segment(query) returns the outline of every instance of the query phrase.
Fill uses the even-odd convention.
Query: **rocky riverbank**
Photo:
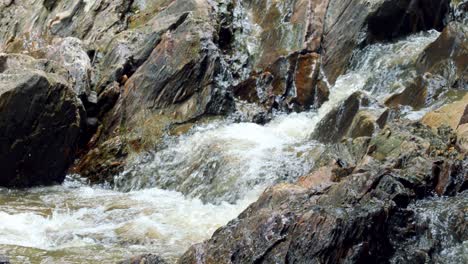
[[[155,188],[180,192],[186,199],[197,199],[224,209],[224,203],[236,204],[254,190],[270,187],[238,217],[219,229],[207,241],[194,245],[179,259],[180,263],[464,263],[468,231],[466,226],[468,123],[468,2],[456,0],[290,0],[280,1],[246,0],[1,0],[0,5],[0,177],[0,186],[14,189],[62,184],[67,174],[80,175],[87,184],[127,191]],[[145,255],[130,261],[161,262],[160,257]]]

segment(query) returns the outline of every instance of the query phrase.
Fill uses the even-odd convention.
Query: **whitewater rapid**
[[[137,157],[121,174],[116,176],[114,189],[107,186],[89,186],[76,176],[70,176],[61,186],[16,190],[0,189],[0,253],[10,256],[14,263],[113,263],[126,257],[142,253],[157,253],[172,262],[190,246],[209,238],[216,229],[234,218],[258,197],[265,188],[279,182],[290,182],[310,171],[324,146],[310,139],[317,124],[333,109],[354,92],[361,91],[381,102],[388,96],[389,91],[382,88],[382,84],[396,92],[403,87],[401,80],[414,73],[405,71],[405,67],[415,61],[419,53],[430,43],[436,39],[439,33],[432,31],[411,36],[393,44],[376,44],[356,52],[349,72],[339,78],[330,92],[330,98],[316,111],[288,114],[277,114],[270,123],[263,126],[252,123],[238,123],[228,118],[196,126],[185,135],[167,138],[163,147]]]

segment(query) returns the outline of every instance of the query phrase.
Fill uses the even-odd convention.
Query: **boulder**
[[[89,175],[93,173],[106,171],[116,173],[122,169],[128,152],[138,152],[153,148],[172,125],[190,122],[208,115],[216,115],[231,112],[234,108],[232,97],[216,80],[221,71],[221,60],[219,51],[214,43],[216,31],[210,20],[211,4],[207,1],[178,0],[154,16],[145,23],[137,28],[122,32],[111,42],[108,50],[98,66],[100,73],[98,77],[98,104],[111,110],[97,114],[103,124],[89,146],[89,151],[80,158],[79,166],[75,167],[77,173]],[[119,163],[118,167],[107,168],[102,164],[93,162],[96,156],[106,157]],[[112,147],[113,142],[121,142],[123,146]],[[92,179],[107,178],[109,174],[105,172],[105,177],[92,177]],[[109,157],[118,153],[126,153],[114,158]],[[91,148],[99,149],[98,153]]]
[[[266,110],[277,109],[289,111],[300,111],[319,106],[328,98],[328,87],[317,83],[324,78],[320,73],[320,62],[321,58],[319,54],[322,39],[323,23],[328,3],[328,1],[277,1],[251,0],[243,2],[239,8],[246,14],[249,23],[254,26],[251,30],[236,29],[233,22],[230,29],[233,33],[242,30],[241,34],[234,35],[232,48],[241,51],[248,59],[243,66],[251,71],[240,76],[244,79],[237,80],[238,84],[233,86],[234,94],[240,99],[262,104]],[[242,46],[236,45],[240,38],[253,39],[251,43],[247,42],[247,47],[252,46],[252,49],[243,50]]]
[[[322,142],[330,143],[339,141],[347,132],[353,123],[353,120],[358,113],[361,105],[361,99],[364,95],[360,92],[356,92],[349,97],[337,107],[328,113],[317,125],[313,133],[312,138],[318,140]]]
[[[81,103],[66,81],[57,74],[47,73],[41,70],[29,68],[25,62],[35,62],[32,58],[25,56],[4,56],[0,76],[1,87],[0,92],[0,154],[0,168],[2,172],[0,178],[0,186],[13,187],[26,187],[59,183],[63,181],[67,170],[73,161],[79,142],[79,138],[85,116]]]
[[[347,136],[352,138],[363,137],[368,137],[373,135],[373,134],[376,130],[377,125],[375,116],[371,113],[367,111],[359,111],[357,115],[354,117],[353,122],[350,127],[348,131]]]
[[[458,136],[458,140],[459,146],[465,150],[468,150],[468,144],[467,146],[468,138],[467,128],[468,120],[468,93],[462,99],[445,105],[442,107],[428,113],[422,118],[421,122],[435,129],[437,129],[443,126],[448,126],[454,130],[455,130]]]
[[[63,38],[57,43],[49,48],[48,54],[45,56],[50,60],[54,60],[68,71],[70,83],[77,95],[89,101],[89,99],[92,95],[92,82],[91,84],[92,71],[91,60],[88,55],[84,50],[82,46],[82,43],[79,39],[71,37]]]

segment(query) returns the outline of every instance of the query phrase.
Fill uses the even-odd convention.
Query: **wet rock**
[[[332,0],[329,5],[324,25],[323,41],[322,45],[323,49],[323,64],[325,73],[330,83],[334,83],[339,75],[343,74],[346,70],[353,52],[356,47],[363,46],[372,41],[385,41],[404,36],[410,33],[431,29],[436,29],[441,30],[444,25],[444,20],[449,9],[449,1],[427,0],[420,0],[416,1],[408,0],[391,1],[385,0],[368,1],[354,0],[341,1],[337,0]]]
[[[63,182],[68,167],[73,161],[79,141],[80,132],[83,127],[85,115],[81,104],[74,92],[60,75],[46,72],[33,68],[37,65],[45,65],[27,56],[9,56],[4,58],[3,68],[0,78],[1,85],[0,94],[0,152],[4,154],[0,155],[0,168],[2,172],[0,179],[0,185],[8,187],[27,187],[39,185],[46,185]]]
[[[279,58],[302,50],[313,51],[318,51],[321,42],[324,18],[327,10],[328,1],[304,1],[306,0],[294,1],[273,2],[262,0],[248,0],[244,4],[248,14],[252,14],[250,20],[260,27],[251,33],[259,35],[258,46],[259,55],[255,57],[255,68],[265,68],[272,64]]]
[[[390,240],[396,250],[390,261],[397,263],[422,263],[426,262],[445,263],[449,264],[452,263],[466,262],[466,256],[463,252],[463,246],[462,241],[466,240],[467,236],[467,225],[465,220],[466,214],[463,209],[468,201],[467,192],[464,192],[454,197],[438,198],[416,201],[412,203],[405,209],[398,210],[390,219]]]
[[[468,104],[468,95],[465,95],[462,99],[446,105],[434,111],[428,113],[422,118],[421,122],[431,127],[436,129],[440,127],[445,125],[450,127],[457,132],[459,145],[464,149],[467,150],[466,142],[468,141],[466,130],[466,126],[467,120],[466,121],[467,111],[466,111]]]
[[[381,131],[377,137],[395,137],[400,139],[400,150],[386,153],[384,158],[375,159],[370,156],[364,156],[357,166],[349,174],[336,183],[317,189],[315,181],[307,181],[307,177],[299,179],[298,185],[290,184],[282,184],[268,189],[259,199],[236,218],[215,232],[211,239],[193,246],[179,259],[179,263],[372,263],[384,263],[400,257],[401,244],[414,242],[410,235],[410,225],[404,229],[399,227],[412,221],[414,214],[421,212],[417,207],[412,207],[415,199],[430,203],[431,199],[426,199],[437,187],[434,183],[439,176],[431,170],[430,164],[441,158],[433,157],[434,149],[447,149],[451,144],[445,140],[445,135],[433,133],[430,129],[419,124],[393,123],[387,125],[387,131]],[[456,239],[447,241],[442,236],[429,238],[433,245],[443,244],[443,247],[433,246],[424,249],[421,254],[428,257],[428,261],[439,259],[444,253],[443,248],[461,246],[464,240]],[[315,172],[316,180],[321,175],[330,175],[330,170],[325,167]],[[464,219],[462,215],[458,218],[454,217],[453,228]],[[404,213],[409,204],[412,212]],[[455,234],[463,234],[463,227]],[[421,245],[425,242],[421,237]],[[448,173],[454,175],[459,173]],[[418,254],[412,256],[417,258]]]
[[[454,21],[463,22],[461,23],[467,24],[468,20],[468,14],[467,16],[468,10],[468,1],[464,0],[460,0],[462,1],[451,1],[450,4],[451,9],[450,12],[450,19]]]
[[[364,95],[359,92],[356,92],[347,99],[339,106],[327,114],[317,126],[312,136],[315,139],[324,142],[337,142],[345,135],[352,124],[354,118],[357,114],[359,110],[361,103],[361,99]]]
[[[417,76],[413,79],[401,93],[395,94],[386,100],[386,104],[390,106],[403,105],[408,105],[418,109],[429,105],[437,101],[443,99],[443,95],[447,93],[449,89],[457,89],[464,90],[467,86],[466,74],[465,73],[467,67],[468,49],[468,43],[466,40],[468,35],[468,31],[465,25],[458,23],[452,22],[444,28],[442,33],[437,40],[428,46],[419,57],[416,63]]]
[[[321,43],[324,18],[328,1],[286,1],[282,3],[259,0],[254,1],[245,1],[242,7],[247,16],[248,21],[256,27],[242,34],[255,38],[250,45],[254,47],[253,52],[249,49],[245,52],[249,59],[245,68],[252,68],[252,72],[248,73],[248,77],[241,81],[233,87],[234,93],[242,99],[251,102],[256,101],[264,104],[267,111],[273,108],[290,111],[302,111],[313,106],[318,106],[326,99],[327,95],[323,85],[316,89],[316,84],[319,78],[320,64],[320,57],[318,53]],[[315,96],[319,99],[314,102]]]
[[[142,255],[134,257],[131,258],[120,262],[117,263],[119,264],[165,264],[167,263],[164,259],[157,255],[149,254],[144,254],[146,255]]]
[[[435,179],[436,184],[435,191],[438,195],[452,195],[452,196],[466,188],[466,184],[468,183],[468,175],[466,172],[462,162],[454,162],[441,160],[434,163],[433,168],[433,172]]]
[[[354,138],[366,136],[372,136],[376,129],[376,120],[374,116],[370,113],[365,111],[359,111],[357,115],[355,116],[348,132],[348,136],[352,138]]]
[[[375,40],[390,40],[394,38],[425,30],[434,29],[441,31],[444,26],[444,19],[449,11],[450,0],[445,0],[441,1],[435,0],[419,0],[415,1],[409,0],[401,0],[399,1],[384,1],[380,7],[374,12],[370,16],[368,20],[368,39]],[[388,23],[392,21],[394,23]]]
[[[71,173],[76,173],[88,179],[92,183],[101,183],[105,182],[109,183],[113,183],[113,177],[123,171],[125,166],[125,161],[128,155],[128,149],[120,137],[117,136],[99,144],[99,147],[91,149],[78,160],[77,163],[72,166],[69,171]],[[96,139],[91,139],[91,144]],[[97,137],[99,133],[95,135]]]

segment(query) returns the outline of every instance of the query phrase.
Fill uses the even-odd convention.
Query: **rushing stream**
[[[279,114],[271,122],[264,126],[251,123],[235,123],[228,118],[193,128],[188,134],[178,137],[168,137],[163,147],[139,157],[120,175],[116,176],[114,189],[104,186],[90,187],[75,177],[69,177],[63,185],[59,186],[21,190],[0,189],[0,254],[9,255],[14,263],[111,263],[139,253],[155,253],[173,261],[192,244],[208,239],[216,229],[235,217],[259,196],[264,188],[277,182],[292,181],[310,171],[314,165],[314,159],[324,146],[309,139],[316,125],[327,113],[355,91],[363,90],[380,101],[390,93],[377,88],[383,83],[398,88],[398,83],[412,72],[407,70],[427,44],[431,43],[439,35],[436,31],[411,36],[394,44],[376,44],[356,53],[352,71],[340,77],[331,91],[330,99],[319,110],[297,114]]]

